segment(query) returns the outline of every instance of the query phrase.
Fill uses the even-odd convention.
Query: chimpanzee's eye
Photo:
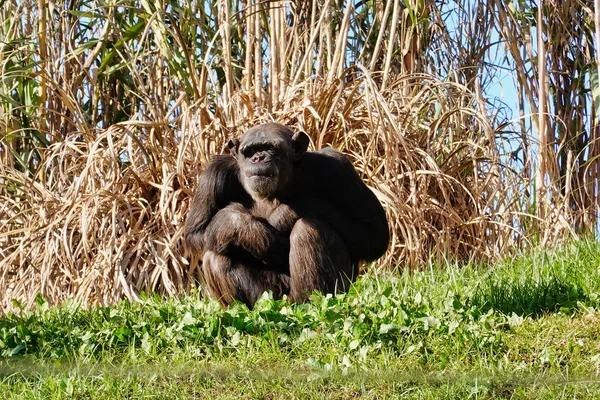
[[[256,148],[253,146],[248,146],[244,148],[241,151],[244,157],[248,158],[255,154],[256,152]]]
[[[247,158],[252,157],[255,153],[260,152],[265,152],[274,151],[274,147],[271,145],[267,143],[257,143],[259,144],[255,144],[247,146],[241,149],[242,154]]]

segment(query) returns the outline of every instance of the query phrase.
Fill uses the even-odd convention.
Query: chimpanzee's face
[[[240,180],[246,190],[254,199],[271,199],[276,198],[284,192],[291,179],[294,163],[305,152],[308,140],[305,134],[300,132],[295,134],[283,125],[269,123],[252,128],[243,135],[240,141],[231,141],[229,146],[240,167]]]

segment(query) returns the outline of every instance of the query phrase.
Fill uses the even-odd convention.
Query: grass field
[[[123,302],[115,306],[83,310],[72,304],[50,309],[41,298],[35,311],[9,315],[0,320],[0,397],[33,399],[226,398],[458,398],[548,398],[600,398],[600,245],[592,241],[582,241],[548,252],[540,251],[491,266],[431,267],[421,272],[386,275],[370,273],[362,277],[348,294],[334,297],[314,294],[309,304],[294,305],[265,296],[252,311],[240,305],[223,312],[216,303],[193,293],[180,299],[147,296],[141,303]]]

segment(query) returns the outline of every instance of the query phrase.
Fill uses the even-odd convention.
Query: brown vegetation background
[[[86,305],[108,304],[125,297],[135,301],[143,290],[175,295],[196,286],[197,272],[182,244],[182,226],[199,171],[211,156],[222,153],[227,140],[259,122],[278,121],[309,133],[314,150],[331,145],[346,153],[387,210],[392,233],[389,251],[376,268],[421,268],[439,260],[484,261],[511,254],[532,243],[552,243],[564,237],[596,230],[598,179],[598,64],[596,28],[600,23],[593,3],[544,1],[541,8],[525,2],[481,1],[263,1],[74,0],[66,2],[9,0],[0,4],[0,310],[9,311],[19,302],[28,309],[39,293],[55,305],[71,297]],[[500,76],[509,73],[515,79],[518,116],[492,96]]]

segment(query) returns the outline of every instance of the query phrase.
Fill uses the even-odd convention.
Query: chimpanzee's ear
[[[302,131],[297,131],[292,137],[293,146],[295,153],[295,159],[297,160],[301,158],[307,150],[310,140],[308,136]]]
[[[227,146],[231,153],[235,158],[237,158],[240,141],[237,139],[233,139],[228,142]]]

